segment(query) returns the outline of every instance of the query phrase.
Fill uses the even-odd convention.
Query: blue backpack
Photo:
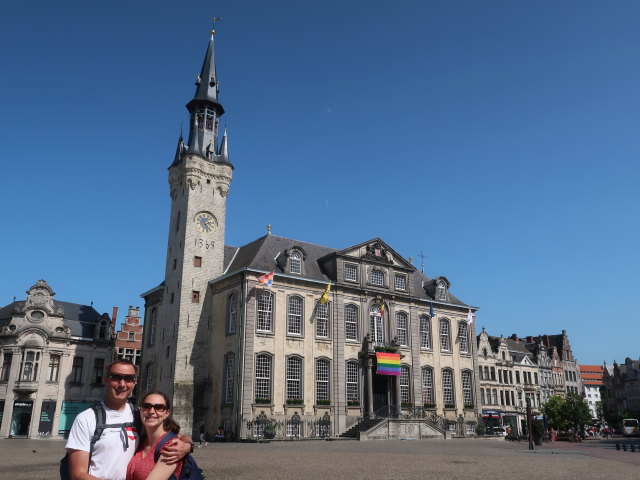
[[[204,472],[199,468],[192,455],[190,453],[184,457],[179,479],[175,475],[175,471],[169,478],[169,480],[203,480],[205,477]],[[159,458],[161,450],[167,442],[178,437],[174,433],[168,432],[159,442],[154,452],[154,462],[157,462]]]

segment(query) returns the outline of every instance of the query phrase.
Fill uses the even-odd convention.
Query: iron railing
[[[294,413],[291,417],[282,419],[268,418],[263,410],[259,415],[253,419],[243,419],[243,437],[247,439],[287,439],[294,440],[304,438],[326,438],[331,436],[331,419],[328,411],[321,417],[302,419],[298,413]]]

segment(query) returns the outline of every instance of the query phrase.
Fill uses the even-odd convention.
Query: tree
[[[591,419],[591,414],[588,403],[580,395],[573,393],[569,393],[566,398],[559,396],[554,396],[549,399],[542,408],[543,413],[547,416],[549,424],[559,430],[565,430],[569,428],[573,428],[577,431],[585,424],[590,423]]]

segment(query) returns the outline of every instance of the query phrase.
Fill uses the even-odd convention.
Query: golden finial
[[[413,263],[413,257],[409,257],[409,260],[412,265]]]
[[[267,226],[267,235],[271,235],[271,226],[269,223]]]

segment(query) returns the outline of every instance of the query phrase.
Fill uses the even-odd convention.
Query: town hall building
[[[476,309],[454,296],[451,283],[445,276],[427,277],[380,238],[367,239],[356,245],[336,248],[271,234],[270,226],[265,235],[239,247],[225,245],[226,207],[234,168],[230,160],[226,131],[220,136],[219,123],[224,111],[219,99],[219,87],[214,58],[214,35],[212,31],[193,99],[189,100],[190,128],[187,142],[181,136],[168,174],[171,205],[165,275],[161,284],[141,294],[145,301],[144,333],[140,385],[141,391],[157,388],[168,393],[173,403],[173,415],[186,434],[194,433],[200,421],[205,419],[207,432],[214,432],[220,424],[231,437],[242,438],[256,434],[255,419],[266,417],[285,424],[294,417],[302,423],[330,418],[330,435],[342,435],[365,417],[379,414],[421,411],[442,428],[458,425],[472,432],[479,413],[475,322],[471,320]],[[379,374],[379,353],[394,353],[400,361],[395,375]]]

